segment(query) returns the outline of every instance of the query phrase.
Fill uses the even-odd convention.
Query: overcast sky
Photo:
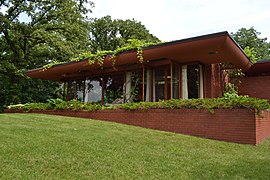
[[[102,17],[108,15],[112,16],[113,19],[130,19],[134,18],[144,24],[149,31],[163,41],[168,41],[181,39],[201,35],[223,31],[234,32],[243,27],[249,28],[253,26],[258,31],[262,33],[260,37],[267,37],[269,43],[270,41],[270,0],[131,0],[133,1],[125,0],[93,0],[96,6],[92,9],[93,13],[89,17]]]

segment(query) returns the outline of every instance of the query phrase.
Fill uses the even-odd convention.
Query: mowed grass
[[[124,125],[120,124],[87,119],[35,114],[0,114],[0,179],[95,179],[210,179],[223,178],[232,179],[230,178],[239,179],[245,178],[250,179],[268,179],[270,176],[270,141],[268,140],[257,146],[236,144],[204,139],[200,138]]]

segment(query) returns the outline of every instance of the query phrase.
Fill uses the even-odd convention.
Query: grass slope
[[[85,119],[35,114],[0,114],[0,179],[16,179],[20,178],[25,179],[82,179],[86,178],[119,179],[135,179],[139,178],[156,179],[180,179],[238,178],[255,178],[266,179],[270,177],[270,139],[259,146],[242,145],[211,140],[177,134],[158,131],[113,123]]]

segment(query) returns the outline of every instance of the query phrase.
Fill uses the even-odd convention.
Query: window
[[[173,98],[178,99],[179,97],[179,72],[178,67],[180,67],[176,64],[172,64],[172,66],[170,65],[163,66],[157,67],[155,69],[155,75],[154,79],[155,85],[154,90],[155,88],[155,98],[154,96],[155,101],[161,100],[165,99],[165,100]]]
[[[104,92],[104,99],[105,103],[117,103],[115,104],[123,103],[123,93],[124,75],[122,74],[118,74],[120,75],[113,75],[104,77],[104,83],[105,87]]]
[[[86,102],[101,102],[102,96],[102,78],[93,78],[95,79],[87,80],[86,83]]]
[[[199,94],[200,80],[200,68],[198,64],[187,65],[187,78],[188,94],[188,98],[199,98]]]

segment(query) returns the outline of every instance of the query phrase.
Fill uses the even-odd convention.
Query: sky
[[[91,0],[95,3],[95,7],[91,10],[93,11],[88,17],[98,18],[109,15],[114,19],[134,19],[141,22],[151,33],[163,41],[169,41],[187,38],[202,35],[224,31],[235,32],[242,27],[249,28],[253,26],[257,31],[261,32],[261,38],[267,37],[269,43],[270,41],[270,0],[131,0]]]

